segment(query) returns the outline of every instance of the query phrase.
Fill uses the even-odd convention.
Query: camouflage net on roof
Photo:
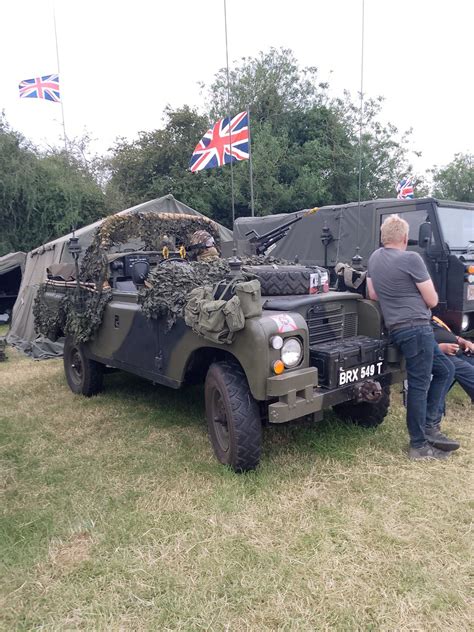
[[[107,304],[112,299],[112,291],[108,285],[109,263],[107,255],[118,250],[131,239],[142,241],[141,249],[149,251],[160,250],[166,237],[171,235],[177,245],[189,243],[192,234],[197,230],[206,230],[213,236],[217,244],[220,243],[218,225],[206,217],[182,214],[148,212],[110,216],[105,219],[96,231],[92,242],[86,251],[81,264],[79,277],[82,285],[80,290],[75,286],[63,287],[60,291],[55,283],[49,282],[41,284],[38,290],[33,309],[36,331],[53,340],[65,334],[73,336],[76,342],[85,342],[93,338],[102,321],[104,311]],[[164,288],[165,296],[162,303],[156,301],[159,314],[165,314],[169,306],[171,314],[181,313],[182,309],[172,306],[173,297],[169,296],[171,285],[176,286],[180,281],[169,283],[160,278]],[[45,292],[56,293],[57,302],[50,305],[45,298]],[[91,283],[93,288],[85,288],[84,283]],[[189,287],[190,283],[183,280],[183,287]],[[152,311],[150,307],[146,313],[151,315]],[[175,322],[175,317],[170,316],[171,321]]]
[[[165,237],[172,235],[177,246],[189,244],[193,233],[197,230],[206,230],[213,236],[218,247],[220,243],[218,225],[207,217],[182,214],[148,212],[122,215],[114,215],[105,219],[98,229],[82,260],[80,275],[81,281],[92,281],[96,283],[107,275],[107,261],[106,254],[111,252],[120,245],[137,238],[143,241],[143,246],[139,249],[150,251],[161,251]]]
[[[52,340],[64,334],[73,336],[76,342],[85,342],[93,338],[102,321],[104,309],[112,297],[112,291],[108,285],[109,267],[109,256],[132,240],[141,240],[140,251],[161,251],[164,242],[171,237],[177,247],[190,244],[193,233],[198,230],[205,230],[213,236],[218,248],[220,244],[218,226],[214,221],[202,216],[153,212],[109,216],[98,228],[91,244],[85,252],[80,268],[81,290],[72,284],[59,290],[56,283],[49,281],[39,287],[33,310],[36,330]],[[230,267],[227,259],[218,259],[211,262],[197,261],[174,262],[170,260],[157,265],[147,278],[146,286],[139,291],[138,301],[146,318],[166,318],[168,328],[172,327],[177,319],[184,316],[184,309],[190,293],[194,288],[206,285],[214,285],[230,274]],[[277,264],[289,264],[285,260],[262,256],[253,256],[242,259],[242,265]],[[57,300],[54,304],[49,305],[45,297],[45,292],[55,292]]]

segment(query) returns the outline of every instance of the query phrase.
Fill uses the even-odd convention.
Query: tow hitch
[[[354,398],[357,403],[368,402],[374,403],[378,401],[382,396],[382,388],[379,382],[374,380],[367,380],[367,381],[359,383],[354,386]]]

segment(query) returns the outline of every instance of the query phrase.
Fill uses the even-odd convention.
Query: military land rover
[[[111,216],[99,227],[93,241],[78,263],[80,246],[73,239],[70,245],[77,264],[67,269],[50,269],[47,281],[41,286],[35,305],[36,328],[52,339],[65,335],[64,368],[68,385],[74,393],[90,396],[102,390],[105,366],[127,371],[162,385],[177,389],[190,382],[203,381],[209,437],[218,460],[239,472],[256,468],[261,457],[262,423],[279,424],[310,415],[317,422],[331,406],[338,415],[368,428],[380,425],[388,411],[390,385],[403,380],[403,369],[397,350],[386,342],[378,306],[355,293],[329,291],[325,269],[313,266],[289,265],[258,257],[200,260],[189,247],[196,230],[206,230],[219,250],[218,234],[212,221],[202,217],[141,214],[130,217]]]

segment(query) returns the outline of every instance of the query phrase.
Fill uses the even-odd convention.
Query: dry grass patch
[[[446,431],[461,439],[463,448],[444,463],[410,463],[406,458],[404,412],[396,395],[388,420],[375,432],[340,424],[330,415],[317,427],[294,425],[266,430],[262,464],[258,471],[238,477],[215,462],[206,434],[200,389],[173,392],[122,374],[107,375],[105,393],[89,400],[71,395],[62,376],[61,361],[32,362],[9,350],[10,361],[0,365],[2,508],[0,535],[2,554],[0,625],[5,629],[192,630],[454,630],[471,630],[470,580],[472,501],[472,406],[457,388],[450,396]]]

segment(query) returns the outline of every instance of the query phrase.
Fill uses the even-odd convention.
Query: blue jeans
[[[469,356],[465,354],[460,355],[450,356],[452,355],[446,356],[454,366],[455,372],[455,379],[465,391],[474,403],[474,356]]]
[[[397,345],[405,358],[406,364],[408,386],[407,401],[407,426],[410,439],[410,445],[416,449],[426,444],[425,427],[431,427],[440,423],[446,395],[454,378],[454,365],[450,362],[449,358],[442,353],[435,341],[431,325],[425,325],[395,330],[390,336],[392,342]]]

